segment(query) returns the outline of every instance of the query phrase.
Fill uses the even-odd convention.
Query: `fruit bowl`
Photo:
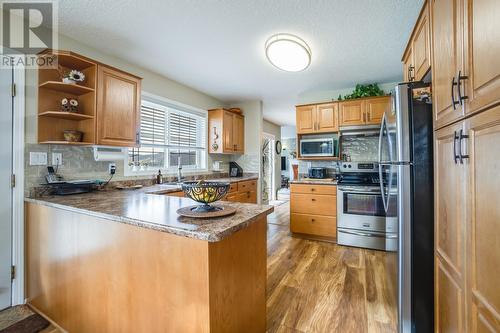
[[[186,182],[182,183],[182,189],[187,197],[195,201],[204,204],[195,208],[193,211],[200,212],[211,212],[219,208],[214,206],[208,205],[223,198],[227,193],[229,189],[230,185],[229,183],[217,182],[210,182],[196,181],[194,182]]]

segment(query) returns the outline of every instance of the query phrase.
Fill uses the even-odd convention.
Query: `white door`
[[[12,190],[11,185],[12,167],[13,155],[12,157],[13,118],[13,99],[12,95],[13,69],[6,69],[2,68],[0,71],[0,140],[1,144],[0,153],[0,248],[0,310],[11,306],[11,290],[12,283],[11,278],[12,256]]]

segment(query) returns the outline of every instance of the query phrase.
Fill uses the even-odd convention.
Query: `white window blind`
[[[143,100],[141,110],[140,148],[133,148],[129,150],[129,165],[132,171],[143,171],[163,169],[175,169],[180,161],[183,168],[194,169],[206,169],[206,116],[171,106]]]

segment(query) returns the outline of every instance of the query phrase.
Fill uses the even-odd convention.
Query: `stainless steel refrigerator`
[[[433,247],[434,232],[433,167],[433,144],[432,107],[427,97],[418,93],[428,85],[419,82],[398,84],[392,94],[393,98],[392,107],[383,116],[379,139],[379,174],[384,206],[387,211],[397,205],[398,231],[398,262],[397,277],[393,277],[398,291],[398,324],[400,333],[415,332],[434,332],[434,326],[434,280]]]

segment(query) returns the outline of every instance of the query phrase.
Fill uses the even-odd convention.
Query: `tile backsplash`
[[[343,136],[342,138],[341,151],[340,157],[343,154],[347,154],[351,157],[351,161],[377,161],[378,157],[378,136]]]
[[[111,161],[95,161],[92,147],[55,145],[25,144],[25,196],[29,196],[31,189],[45,183],[45,176],[47,173],[47,165],[31,166],[29,156],[31,152],[46,152],[49,166],[52,160],[52,153],[61,153],[63,164],[57,168],[57,173],[66,180],[87,179],[96,179],[105,180],[109,179],[108,168],[109,163],[116,163],[117,167],[117,171],[113,178],[113,181],[130,180],[136,180],[154,178],[150,175],[124,176],[124,169],[125,163],[123,160]],[[229,158],[228,156],[218,156],[213,158],[209,154],[208,163],[209,172],[211,172],[213,160],[223,161],[221,169],[227,171]]]

